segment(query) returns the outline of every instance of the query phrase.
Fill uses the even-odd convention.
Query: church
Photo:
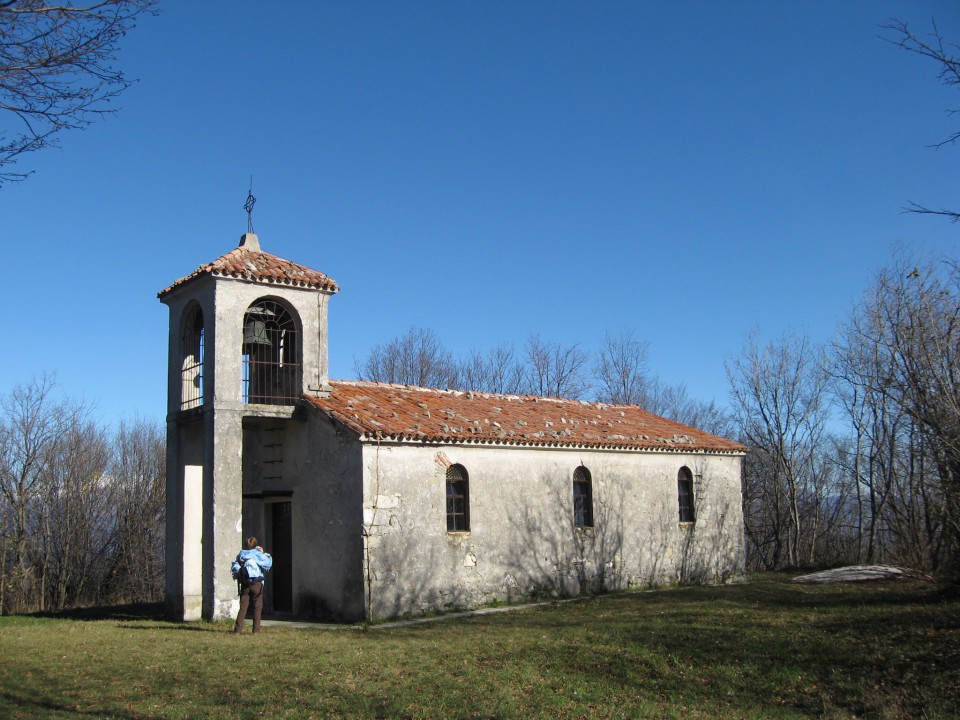
[[[254,534],[275,558],[266,586],[265,611],[276,616],[342,622],[374,621],[502,603],[679,583],[723,583],[740,577],[744,570],[741,470],[744,446],[657,416],[635,406],[329,379],[327,314],[338,283],[321,272],[263,251],[251,227],[237,247],[157,293],[169,309],[167,475],[166,600],[170,615],[183,620],[232,618],[238,609],[237,589],[229,568],[245,537]]]

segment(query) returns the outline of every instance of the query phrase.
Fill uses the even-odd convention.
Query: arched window
[[[294,404],[302,396],[301,375],[301,351],[300,332],[294,314],[280,303],[273,300],[260,300],[250,306],[244,315],[242,348],[243,364],[242,375],[243,402],[248,403],[283,405]]]
[[[693,523],[695,519],[693,477],[691,471],[686,467],[682,467],[678,473],[679,522],[684,523]]]
[[[460,465],[451,465],[446,472],[446,492],[447,532],[469,532],[469,499],[468,476],[464,467]]]
[[[580,528],[593,527],[592,490],[592,481],[590,471],[581,465],[575,471],[573,477],[574,521],[574,526]]]
[[[203,371],[204,327],[202,310],[199,305],[193,304],[186,313],[181,338],[181,409],[189,409],[201,406],[203,402]]]

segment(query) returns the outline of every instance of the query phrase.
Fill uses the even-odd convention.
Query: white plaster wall
[[[439,446],[367,443],[363,447],[364,523],[368,555],[365,576],[373,619],[444,609],[471,607],[495,600],[507,600],[679,582],[723,582],[743,573],[740,456],[452,445]],[[446,533],[445,471],[448,463],[461,463],[469,473],[470,532]],[[581,463],[592,472],[594,528],[573,528],[572,476]],[[681,466],[688,466],[693,474],[697,516],[694,524],[678,523],[677,473]]]

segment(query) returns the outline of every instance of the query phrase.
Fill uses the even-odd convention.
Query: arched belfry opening
[[[200,407],[203,403],[203,366],[204,344],[204,323],[203,314],[199,304],[194,302],[190,306],[185,317],[181,337],[181,386],[180,409],[185,410]]]
[[[244,403],[283,405],[295,404],[302,395],[301,383],[302,357],[301,334],[295,314],[283,304],[275,300],[261,299],[249,306],[244,315],[242,343],[242,398]]]

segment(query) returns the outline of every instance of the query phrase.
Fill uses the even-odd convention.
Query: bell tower
[[[328,301],[340,288],[324,274],[263,251],[250,225],[236,248],[162,290],[157,296],[169,309],[167,429],[167,494],[166,603],[172,616],[185,620],[226,618],[236,614],[236,587],[229,570],[245,534],[255,534],[263,525],[263,507],[249,508],[244,502],[245,484],[250,485],[251,466],[260,464],[249,459],[244,434],[250,435],[249,427],[271,423],[280,428],[291,419],[305,395],[328,395]]]

